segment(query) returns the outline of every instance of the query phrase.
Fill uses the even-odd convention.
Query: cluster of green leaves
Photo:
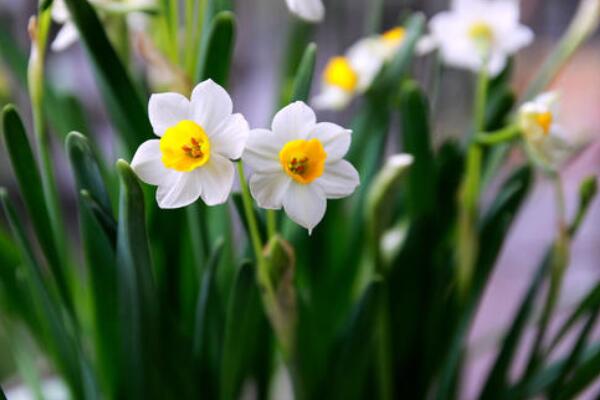
[[[240,239],[234,222],[242,207],[240,195],[233,195],[232,205],[208,208],[199,203],[184,210],[160,210],[124,160],[108,167],[98,153],[74,98],[57,94],[49,82],[45,87],[47,120],[64,143],[75,182],[82,259],[74,243],[65,253],[52,229],[38,162],[18,112],[10,105],[2,113],[4,139],[31,230],[5,189],[0,194],[10,233],[0,230],[0,304],[15,341],[15,356],[30,343],[16,334],[26,330],[69,388],[74,399],[116,398],[141,399],[187,398],[238,398],[246,383],[252,382],[258,399],[268,398],[276,371],[284,358],[298,399],[407,398],[458,399],[467,348],[466,337],[502,246],[533,182],[531,166],[520,166],[499,186],[491,204],[475,217],[474,230],[478,247],[467,291],[457,283],[461,259],[457,257],[460,196],[468,150],[454,140],[433,148],[428,98],[409,73],[415,46],[424,29],[424,18],[417,14],[406,20],[407,37],[400,51],[378,76],[352,123],[354,142],[349,156],[361,173],[361,190],[345,201],[330,202],[326,217],[311,237],[287,220],[274,219],[279,235],[264,250],[278,304],[275,313],[264,304],[248,242]],[[600,283],[585,296],[554,336],[544,341],[546,326],[541,322],[536,326],[539,342],[532,348],[527,368],[515,382],[509,375],[524,335],[534,319],[534,305],[561,254],[556,244],[549,249],[500,344],[497,356],[482,387],[480,398],[527,398],[545,394],[552,399],[570,399],[587,387],[600,372],[600,347],[588,339],[600,306]],[[144,102],[92,6],[85,0],[66,0],[92,64],[126,157],[151,134]],[[226,86],[235,38],[235,18],[225,0],[203,3],[205,23],[197,62],[187,58],[194,81],[210,78]],[[307,99],[314,72],[316,45],[307,43],[308,28],[301,24],[292,29],[280,93],[281,103]],[[505,127],[515,102],[508,69],[488,86],[485,117],[486,131]],[[0,55],[25,85],[26,60],[0,26]],[[383,163],[388,141],[398,141],[415,160],[406,172]],[[567,234],[574,236],[595,193],[595,180],[583,182],[579,208]],[[551,361],[558,344],[571,334],[578,335],[575,345],[557,361]],[[499,158],[496,148],[482,153],[482,166],[493,176]],[[167,33],[177,35],[170,2],[163,1],[161,7]],[[21,362],[21,373],[34,387],[40,382],[31,363]],[[268,216],[255,208],[263,238],[267,237]],[[392,118],[400,117],[400,127],[392,129]]]

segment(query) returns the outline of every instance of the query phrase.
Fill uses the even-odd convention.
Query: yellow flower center
[[[306,184],[310,183],[321,176],[324,170],[327,155],[321,142],[317,139],[288,141],[279,153],[280,162],[285,172],[293,179],[297,182],[302,184]]]
[[[404,38],[406,34],[406,30],[402,27],[396,27],[394,28],[389,30],[385,32],[381,35],[381,37],[384,41],[386,43],[390,45],[396,45],[400,43]]]
[[[479,21],[472,24],[469,29],[468,33],[470,38],[479,44],[486,46],[488,46],[493,42],[494,38],[494,32],[492,27],[486,22]]]
[[[203,128],[194,122],[189,120],[183,120],[176,125],[168,128],[160,140],[160,148],[162,155],[162,161],[165,167],[173,169],[182,172],[188,172],[202,166],[207,163],[210,158],[210,142],[208,137]]]
[[[331,59],[327,65],[324,72],[324,81],[331,85],[339,87],[347,91],[354,91],[358,83],[358,75],[353,69],[346,57],[339,56]]]
[[[540,113],[536,115],[535,119],[537,123],[542,129],[544,134],[547,135],[549,134],[551,126],[553,122],[553,116],[551,112],[543,112],[545,113]]]

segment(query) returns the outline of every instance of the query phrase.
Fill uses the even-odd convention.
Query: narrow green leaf
[[[66,275],[59,254],[56,241],[52,231],[48,209],[44,199],[40,174],[22,121],[14,106],[9,105],[4,108],[2,115],[4,137],[11,163],[16,176],[20,191],[31,219],[37,238],[52,272],[63,302],[72,311],[72,302]]]
[[[137,91],[116,51],[112,46],[102,25],[92,6],[86,0],[65,0],[73,21],[77,27],[93,66],[101,83],[101,90],[116,125],[121,132],[122,138],[131,152],[145,140],[153,136],[152,131],[145,108],[139,96]]]
[[[40,0],[39,2],[39,6],[38,8],[40,13],[46,10],[52,6],[54,0]]]
[[[307,102],[309,97],[311,87],[315,68],[317,47],[315,43],[309,43],[305,50],[297,70],[293,84],[291,102],[298,101],[302,101]]]
[[[558,399],[565,400],[577,398],[577,395],[583,391],[586,387],[594,382],[598,377],[600,373],[600,350],[584,362],[575,370],[573,375],[560,392]]]
[[[6,396],[2,388],[2,386],[0,386],[0,400],[7,400]]]
[[[427,99],[415,81],[406,81],[402,86],[400,98],[400,106],[404,151],[414,156],[414,162],[409,171],[408,176],[407,201],[410,213],[414,216],[430,215],[436,206],[435,201],[436,196],[435,192],[436,182],[434,159],[430,141],[430,131]]]
[[[152,276],[152,269],[146,229],[143,192],[134,173],[125,161],[119,160],[116,164],[120,179],[120,190],[117,247],[118,290],[119,296],[121,351],[123,355],[120,373],[121,384],[125,387],[117,393],[128,393],[130,397],[136,399],[147,398],[153,389],[152,366],[156,360],[153,353],[158,351],[159,344],[156,340],[157,330],[155,313],[158,311],[156,293]]]
[[[30,292],[36,308],[37,318],[43,330],[38,337],[49,350],[56,365],[64,375],[73,393],[75,398],[85,398],[86,385],[83,381],[80,354],[74,342],[73,336],[67,328],[65,320],[62,315],[60,310],[56,308],[57,300],[46,287],[42,268],[36,261],[29,241],[25,234],[24,228],[17,215],[13,205],[4,189],[0,189],[0,200],[6,216],[9,222],[13,236],[23,259],[27,274],[27,278],[30,286]]]
[[[234,48],[236,31],[234,14],[228,11],[222,11],[215,16],[211,24],[206,45],[202,54],[201,64],[197,79],[199,81],[210,79],[223,86],[227,85]]]
[[[328,398],[351,399],[359,399],[364,398],[363,390],[367,380],[365,376],[370,363],[374,357],[376,341],[375,327],[379,312],[378,307],[383,285],[379,282],[374,282],[369,285],[357,304],[352,311],[352,315],[339,338],[336,351],[331,360],[331,364],[328,374],[329,378],[324,382],[325,388],[329,393]]]
[[[253,358],[259,353],[263,353],[266,349],[257,350],[257,346],[263,340],[262,336],[267,322],[266,317],[262,309],[259,292],[256,284],[254,267],[247,263],[242,265],[237,274],[229,301],[224,336],[220,381],[220,397],[224,400],[238,398],[243,382],[255,372],[251,370]],[[268,352],[264,356],[268,357]]]

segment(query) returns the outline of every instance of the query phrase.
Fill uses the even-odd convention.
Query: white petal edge
[[[281,171],[267,174],[256,173],[251,176],[249,184],[251,193],[253,197],[256,201],[259,207],[266,209],[280,209],[283,204],[283,200],[288,189],[292,181],[291,178]]]
[[[250,131],[246,147],[242,157],[243,162],[256,172],[263,173],[268,173],[282,171],[279,159],[279,154],[285,143],[271,131],[264,129],[255,129]]]
[[[67,21],[62,27],[52,42],[51,47],[52,51],[59,52],[65,50],[76,42],[80,36],[76,27],[71,21]]]
[[[192,119],[197,123],[202,126],[209,136],[215,131],[222,122],[232,114],[233,106],[231,98],[225,89],[210,79],[200,82],[193,90],[191,97],[191,109]]]
[[[153,94],[150,98],[148,108],[149,118],[155,134],[161,137],[168,128],[176,125],[183,120],[188,120],[191,118],[190,109],[190,103],[188,99],[181,94],[169,92],[165,93]]]
[[[298,101],[293,103],[292,103],[280,110],[275,116],[272,123],[272,129],[273,133],[286,142],[299,139],[305,139],[308,134],[316,123],[316,116],[313,110],[303,102]]]
[[[325,13],[325,9],[322,0],[286,0],[289,9],[292,13],[305,20],[309,22],[315,23],[320,22],[324,19]]]
[[[353,98],[353,93],[331,85],[324,85],[322,90],[319,94],[312,98],[311,103],[317,110],[331,110],[338,111],[346,108]]]
[[[341,160],[326,167],[322,176],[318,178],[317,183],[322,189],[327,198],[332,199],[337,199],[346,197],[352,194],[359,185],[360,181],[359,175],[356,169],[347,160]]]
[[[307,229],[310,235],[316,225],[321,221],[325,214],[326,208],[326,200],[325,195],[319,185],[311,184],[303,185],[292,181],[288,189],[285,194],[283,201],[283,207],[290,219]]]
[[[193,172],[197,173],[202,187],[202,191],[201,195],[202,199],[207,205],[212,206],[225,203],[228,198],[232,188],[234,180],[235,170],[232,162],[228,159],[218,154],[212,154],[210,160],[203,166],[196,169]]]
[[[200,197],[202,191],[202,187],[197,170],[189,172],[174,172],[169,180],[159,186],[156,192],[156,199],[160,208],[165,209],[174,209],[184,207],[193,203]]]
[[[328,163],[337,161],[343,158],[349,150],[351,142],[351,131],[333,123],[325,122],[317,123],[306,139],[317,139],[322,143],[327,156],[326,162]]]
[[[151,139],[143,143],[138,148],[131,162],[131,167],[138,177],[145,183],[157,186],[166,183],[176,175],[176,171],[166,168],[162,162],[162,155],[160,149],[160,140],[156,139]]]
[[[225,119],[214,131],[210,136],[211,150],[232,160],[239,159],[242,155],[248,139],[249,133],[249,125],[245,118],[240,114],[233,114]]]

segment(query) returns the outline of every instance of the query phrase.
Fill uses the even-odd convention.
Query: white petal
[[[323,5],[322,0],[286,0],[288,7],[292,13],[305,20],[311,22],[319,22],[323,20],[325,13],[325,9]]]
[[[139,178],[144,182],[149,184],[158,186],[173,179],[174,170],[166,168],[162,161],[162,155],[160,149],[160,140],[156,139],[152,139],[145,142],[140,145],[135,154],[131,163],[131,167]]]
[[[332,85],[324,85],[322,92],[313,98],[311,102],[316,109],[323,110],[340,110],[344,108],[349,104],[353,97],[353,93]]]
[[[419,39],[417,42],[415,51],[418,56],[423,56],[437,49],[438,44],[435,38],[431,35],[426,35]]]
[[[52,4],[51,16],[54,21],[60,24],[64,24],[71,19],[69,11],[66,5],[63,0],[55,0]]]
[[[347,57],[353,69],[358,74],[358,79],[357,90],[364,93],[371,85],[376,77],[389,54],[385,49],[380,40],[372,37],[359,40],[359,41],[347,50]]]
[[[235,170],[232,162],[226,158],[218,154],[211,154],[211,158],[204,166],[200,167],[192,172],[197,172],[202,186],[202,199],[207,205],[211,206],[225,203],[231,191],[234,179]]]
[[[194,89],[191,96],[191,100],[192,118],[196,123],[200,124],[209,135],[227,118],[232,114],[233,107],[231,98],[225,89],[213,81],[209,79],[198,84]]]
[[[491,56],[487,66],[490,77],[495,77],[503,71],[506,66],[508,58],[504,53],[498,52],[494,52]]]
[[[249,184],[252,196],[256,201],[259,207],[266,209],[280,209],[282,206],[283,199],[291,183],[291,178],[282,172],[277,172],[268,174],[256,173],[251,176]]]
[[[246,147],[242,157],[243,162],[252,168],[256,172],[264,173],[277,172],[282,170],[279,159],[279,154],[285,143],[271,131],[264,129],[255,129],[250,131]]]
[[[178,124],[181,120],[188,120],[191,118],[190,109],[190,104],[189,100],[180,94],[176,93],[162,93],[158,94],[153,94],[150,99],[148,108],[149,118],[155,134],[159,136],[163,135],[167,129]]]
[[[57,52],[65,50],[77,41],[79,37],[79,34],[76,27],[73,23],[69,21],[64,24],[53,41],[52,40],[51,49]]]
[[[316,181],[321,187],[327,198],[334,199],[342,198],[348,196],[353,193],[360,183],[359,175],[355,168],[346,160],[341,160],[330,165],[326,165],[323,175]]]
[[[224,156],[230,159],[238,159],[241,157],[247,142],[249,134],[249,127],[245,118],[240,114],[235,114],[228,117],[215,129],[210,136],[211,150]]]
[[[533,31],[529,28],[522,25],[518,25],[502,38],[502,42],[501,44],[504,51],[511,54],[516,52],[522,48],[527,46],[531,44],[534,39],[534,35]]]
[[[322,219],[326,210],[326,197],[319,185],[311,184],[304,185],[295,182],[291,182],[288,189],[285,194],[283,201],[283,206],[286,213],[293,221],[307,229],[311,233],[313,229]]]
[[[307,138],[308,139],[316,138],[323,144],[325,152],[327,153],[327,162],[334,162],[343,158],[348,151],[351,143],[351,131],[333,123],[326,122],[322,122],[317,124],[309,134]]]
[[[305,139],[310,131],[316,123],[316,116],[313,110],[303,102],[297,101],[281,109],[275,116],[272,123],[272,132],[286,142],[298,139]]]
[[[202,187],[197,170],[189,172],[173,172],[169,180],[159,186],[156,192],[156,199],[160,208],[167,209],[181,208],[193,203],[198,199],[202,191]]]

